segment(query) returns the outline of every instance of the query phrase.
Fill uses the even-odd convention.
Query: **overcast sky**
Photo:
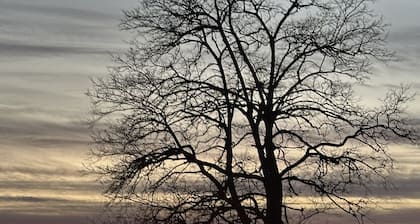
[[[118,31],[118,25],[122,9],[128,9],[135,4],[135,0],[0,0],[0,223],[15,224],[41,223],[46,224],[82,223],[88,217],[92,217],[103,201],[99,194],[101,188],[88,176],[82,175],[81,171],[89,149],[89,133],[85,124],[89,109],[89,100],[84,94],[90,86],[90,78],[107,75],[107,66],[112,65],[109,54],[122,52],[128,47],[124,41],[130,39],[130,34]],[[386,22],[390,24],[389,46],[397,52],[400,60],[386,65],[378,65],[369,88],[361,90],[359,94],[367,98],[376,98],[387,88],[404,83],[412,84],[414,90],[420,90],[420,0],[379,0],[376,6],[377,12],[383,14]],[[392,152],[398,160],[395,181],[398,190],[385,192],[377,191],[373,193],[384,202],[384,208],[394,204],[393,209],[373,215],[379,223],[390,224],[411,224],[418,223],[418,212],[420,208],[420,164],[420,149],[413,146],[400,145],[392,148]],[[412,103],[409,110],[414,118],[420,119],[420,97]]]

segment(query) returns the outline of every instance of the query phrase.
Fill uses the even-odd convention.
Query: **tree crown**
[[[385,48],[385,25],[369,8],[370,0],[287,0],[282,1],[266,0],[142,0],[139,7],[125,12],[121,28],[135,31],[138,36],[124,56],[116,58],[119,65],[113,68],[108,79],[96,80],[91,96],[96,107],[95,113],[100,117],[112,117],[112,123],[97,133],[94,154],[111,163],[101,169],[108,183],[107,193],[116,197],[135,200],[149,210],[142,215],[143,221],[164,222],[288,223],[298,216],[305,219],[332,208],[346,212],[361,221],[363,217],[363,208],[369,199],[350,197],[349,192],[358,187],[366,187],[371,180],[385,177],[393,163],[386,151],[387,144],[398,139],[415,140],[414,132],[406,124],[402,105],[410,99],[405,87],[388,93],[379,108],[361,107],[352,87],[368,79],[372,60],[387,61],[393,54]]]

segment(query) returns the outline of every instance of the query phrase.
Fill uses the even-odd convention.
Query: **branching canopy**
[[[370,201],[363,194],[358,197],[350,195],[352,190],[368,187],[369,182],[385,178],[392,166],[392,158],[387,154],[386,145],[394,141],[414,140],[414,133],[407,127],[402,105],[410,98],[405,87],[390,92],[384,97],[382,105],[370,108],[362,105],[354,94],[353,87],[369,79],[371,61],[387,61],[393,56],[385,47],[385,25],[369,8],[371,0],[141,0],[138,8],[126,11],[122,29],[134,31],[137,37],[126,54],[116,59],[118,64],[106,79],[96,81],[90,93],[98,118],[107,120],[105,126],[98,125],[93,152],[102,162],[99,168],[107,185],[107,194],[117,199],[133,201],[144,209],[138,217],[141,222],[160,223],[296,223],[332,209],[345,212],[363,222],[363,207]]]

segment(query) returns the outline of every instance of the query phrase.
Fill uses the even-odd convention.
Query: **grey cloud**
[[[47,200],[42,202],[16,201],[9,203],[9,207],[5,208],[0,208],[0,223],[15,224],[32,224],[36,223],[43,224],[55,224],[59,223],[62,224],[66,223],[76,224],[89,223],[88,221],[90,217],[94,217],[100,210],[101,204],[83,201],[56,201],[52,200]]]
[[[378,224],[418,224],[419,211],[414,209],[395,209],[386,211],[378,212],[368,212],[365,218],[365,223]],[[338,223],[343,224],[350,224],[359,223],[349,215],[337,216],[326,214],[322,214],[315,217],[316,218],[309,223],[314,224],[334,224]]]
[[[386,69],[390,69],[394,76],[400,76],[405,74],[403,73],[417,73],[420,65],[417,59],[420,57],[420,45],[418,41],[420,37],[420,26],[416,25],[416,26],[395,27],[391,27],[390,34],[388,38],[389,45],[391,49],[395,51],[396,55],[397,61],[388,64]]]
[[[87,24],[86,22],[82,22],[71,20],[67,20],[61,21],[58,19],[44,21],[37,18],[26,18],[24,15],[22,20],[14,20],[10,21],[10,18],[0,18],[0,37],[3,42],[7,41],[14,43],[18,41],[25,43],[58,45],[64,43],[71,46],[77,46],[94,47],[101,46],[112,51],[115,46],[120,46],[122,43],[117,41],[128,38],[118,31],[117,22],[104,26],[103,23],[95,24]]]
[[[45,143],[49,140],[62,141],[69,143],[87,143],[89,138],[89,131],[87,125],[80,122],[66,122],[62,123],[51,121],[52,122],[45,121],[25,119],[18,119],[14,120],[9,118],[4,119],[3,116],[0,120],[0,133],[3,137],[7,137],[13,140],[24,141],[39,141]]]
[[[3,78],[19,80],[19,82],[31,82],[36,81],[34,82],[40,81],[47,82],[56,79],[57,82],[61,81],[70,82],[76,82],[80,83],[85,82],[89,82],[88,77],[94,75],[88,71],[69,72],[69,71],[56,72],[46,71],[41,72],[39,71],[26,71],[20,70],[22,71],[8,71],[1,74],[2,79]]]
[[[6,212],[1,213],[0,211],[0,223],[15,224],[58,224],[56,223],[63,224],[85,224],[90,223],[87,217],[83,216],[54,216],[38,215],[18,214],[20,215],[15,214],[11,214]]]
[[[401,27],[397,27],[391,26],[390,29],[390,35],[388,36],[388,40],[391,45],[398,46],[403,47],[401,46],[408,45],[417,45],[417,39],[420,38],[420,26],[416,25],[407,26]]]
[[[21,1],[1,1],[0,14],[0,50],[3,58],[12,56],[29,57],[61,56],[66,55],[90,55],[105,54],[108,52],[116,52],[114,45],[119,45],[118,39],[123,39],[122,34],[118,31],[119,15],[119,10],[106,11],[102,10],[98,6],[104,3],[100,1],[89,1],[98,3],[87,7],[86,4],[64,4],[67,2],[47,1]]]
[[[7,57],[20,56],[31,57],[35,56],[39,57],[44,56],[57,56],[69,54],[72,55],[79,54],[83,54],[87,55],[94,54],[101,55],[110,53],[109,49],[103,49],[91,47],[85,47],[65,46],[43,45],[26,44],[22,43],[23,44],[13,43],[0,43],[0,52],[2,52],[2,57]]]
[[[0,133],[3,135],[15,135],[20,133],[25,136],[44,136],[49,135],[68,136],[72,137],[87,133],[88,129],[84,124],[80,123],[80,124],[75,122],[65,123],[31,120],[12,120],[8,119],[9,122],[2,120],[0,126]]]
[[[369,183],[366,183],[369,189],[367,192],[362,191],[359,189],[355,189],[348,194],[355,196],[363,196],[366,194],[373,197],[390,199],[395,198],[401,198],[402,200],[405,198],[420,198],[420,171],[413,173],[406,173],[396,172],[388,178],[388,182],[385,186],[378,182],[373,181]]]
[[[389,89],[396,89],[401,88],[401,85],[399,84],[386,83],[384,84],[378,85],[375,87],[383,87]],[[420,83],[410,83],[410,86],[414,88],[420,88]]]
[[[347,186],[345,190],[349,191],[341,196],[348,197],[360,197],[362,198],[367,197],[377,199],[387,199],[385,200],[394,199],[401,199],[403,202],[405,198],[420,198],[420,188],[419,190],[420,178],[413,177],[406,179],[402,179],[394,176],[393,180],[384,186],[382,182],[372,181],[368,183],[363,183],[365,184],[363,187],[359,186]],[[299,196],[314,196],[314,192],[306,187],[298,186],[294,186],[294,190],[299,193]]]
[[[418,9],[420,6],[419,1],[413,0],[397,0],[399,1],[391,0],[383,0],[375,2],[374,7],[379,14],[384,14],[386,22],[396,26],[400,26],[408,24],[417,24],[416,18],[418,18]]]
[[[2,5],[3,9],[17,11],[31,12],[33,13],[42,14],[43,16],[47,15],[57,17],[68,17],[86,20],[97,20],[102,21],[113,20],[117,19],[117,15],[118,11],[116,11],[112,14],[94,10],[94,9],[71,8],[67,7],[59,7],[45,4],[37,5],[32,2],[27,2],[25,3],[13,1],[15,2],[3,2]]]
[[[70,201],[65,199],[49,198],[36,197],[28,196],[0,196],[0,203],[3,202],[24,202],[37,203],[56,202],[68,202]]]
[[[372,215],[372,219],[376,221],[376,223],[387,224],[418,224],[419,220],[419,210],[413,209],[396,209],[394,210],[390,210],[386,213],[380,213]]]
[[[55,73],[48,71],[44,73],[36,71],[43,68],[32,67],[33,71],[23,71],[32,69],[30,65],[21,68],[22,72],[15,72],[13,67],[11,71],[4,72],[0,72],[0,114],[5,115],[13,113],[14,115],[33,114],[45,114],[58,115],[66,117],[74,115],[79,115],[87,112],[89,105],[89,98],[84,94],[91,85],[89,77],[102,75],[106,73],[105,67],[103,73],[92,71],[88,68],[84,71],[80,68],[81,72],[77,71],[72,72],[71,68],[65,68]]]
[[[23,98],[29,100],[28,96],[31,96],[30,100],[35,101],[38,99],[41,101],[57,100],[57,98],[62,99],[60,100],[65,100],[68,102],[74,100],[76,101],[81,100],[68,94],[66,94],[66,91],[53,91],[56,89],[42,89],[40,88],[41,86],[37,88],[29,87],[24,87],[6,84],[0,83],[0,99],[3,98],[8,95],[12,98],[19,99],[19,95]],[[44,85],[45,85],[49,83],[45,83]],[[4,105],[4,100],[3,103]]]
[[[9,190],[18,190],[22,191],[39,190],[51,190],[63,192],[62,191],[84,192],[88,194],[96,195],[102,192],[102,185],[96,182],[92,181],[58,181],[54,180],[46,181],[30,181],[8,180],[2,180],[0,183],[0,188],[2,191]]]
[[[20,5],[26,7],[39,7],[60,8],[79,9],[83,11],[92,11],[100,13],[112,14],[116,14],[122,9],[131,7],[137,4],[139,2],[136,0],[126,0],[122,1],[106,0],[74,0],[70,1],[64,0],[37,0],[36,3],[32,0],[0,0],[0,4],[5,5]]]
[[[84,145],[87,147],[89,140],[77,139],[54,138],[53,138],[26,138],[22,140],[34,146],[50,148],[55,147],[60,147],[67,146],[69,147],[77,145]]]
[[[389,194],[387,193],[389,192],[383,192],[384,196],[393,197],[391,196],[396,196],[402,198],[406,197],[409,198],[420,198],[420,183],[419,174],[418,172],[416,176],[409,177],[405,179],[401,179],[395,178],[398,180],[394,182],[395,184],[395,190]]]
[[[51,179],[54,177],[66,177],[70,176],[77,177],[81,177],[82,175],[80,171],[74,169],[63,167],[52,167],[48,168],[42,167],[37,167],[36,165],[28,166],[30,165],[25,166],[13,165],[7,164],[6,166],[2,165],[0,165],[0,172],[4,174],[5,174],[9,173],[11,177],[13,173],[15,175],[17,173],[30,175],[34,177],[39,176],[41,175],[50,177]],[[26,187],[28,183],[25,183]],[[1,183],[0,186],[4,186]]]

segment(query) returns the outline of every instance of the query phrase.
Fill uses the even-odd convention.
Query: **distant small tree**
[[[139,210],[136,221],[145,223],[297,223],[329,210],[345,212],[363,223],[364,209],[370,200],[363,194],[352,195],[352,191],[366,189],[372,181],[384,181],[392,167],[392,159],[387,152],[387,144],[395,141],[408,140],[413,141],[415,137],[404,117],[403,104],[410,99],[406,88],[391,91],[383,97],[382,104],[375,107],[362,106],[354,95],[353,87],[369,78],[371,61],[388,61],[393,55],[385,47],[385,25],[369,8],[372,1],[364,0],[141,0],[138,8],[127,11],[121,25],[123,29],[134,31],[137,36],[129,51],[116,59],[118,65],[113,68],[108,79],[96,80],[90,93],[98,119],[107,120],[97,125],[93,153],[99,160],[97,164],[107,187],[106,194],[124,202],[134,203]]]

